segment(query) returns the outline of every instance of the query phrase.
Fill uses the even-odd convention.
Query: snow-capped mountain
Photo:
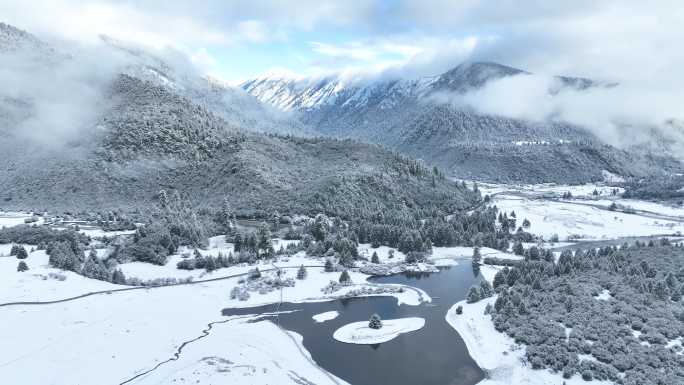
[[[491,62],[473,62],[461,64],[438,76],[415,79],[395,79],[387,78],[350,80],[342,76],[330,76],[319,78],[307,78],[278,74],[271,74],[243,83],[241,87],[260,100],[282,110],[299,112],[301,121],[319,134],[341,137],[350,137],[381,144],[441,166],[455,176],[466,178],[483,178],[504,181],[523,181],[533,182],[550,181],[579,182],[602,179],[603,169],[618,174],[641,174],[655,168],[661,168],[661,164],[647,152],[629,153],[602,142],[591,132],[581,127],[556,121],[538,122],[480,113],[466,104],[457,103],[459,98],[496,80],[518,75],[530,75],[526,71]],[[613,85],[598,83],[588,79],[558,76],[553,89],[548,90],[550,96],[565,87],[581,90],[592,87]]]

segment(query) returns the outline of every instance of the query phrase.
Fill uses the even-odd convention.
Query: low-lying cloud
[[[523,74],[491,81],[481,88],[464,94],[438,95],[439,101],[468,106],[481,113],[496,115],[531,121],[547,121],[564,122],[584,127],[606,142],[621,147],[646,143],[654,140],[653,132],[659,133],[665,140],[681,147],[684,143],[684,135],[677,125],[684,121],[684,112],[677,101],[679,93],[675,87],[657,87],[627,82],[616,85],[598,85],[584,89],[564,85],[560,79],[552,76]]]

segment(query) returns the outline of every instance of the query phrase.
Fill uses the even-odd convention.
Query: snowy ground
[[[515,192],[520,192],[531,195],[544,196],[555,196],[559,197],[566,192],[570,192],[573,197],[595,197],[594,191],[598,192],[598,197],[605,197],[612,196],[612,190],[617,189],[618,194],[624,192],[623,188],[612,187],[604,184],[595,184],[591,183],[582,185],[565,185],[549,183],[545,184],[520,185],[510,184],[496,184],[478,183],[478,186],[483,195],[487,195],[498,194],[512,191]]]
[[[320,323],[328,321],[336,318],[340,315],[338,311],[330,311],[328,312],[320,313],[313,316],[312,318],[313,318],[315,322]]]
[[[425,319],[418,317],[383,320],[381,329],[373,329],[369,327],[369,321],[361,321],[348,324],[341,327],[334,332],[333,336],[337,341],[354,344],[375,344],[387,342],[395,338],[404,333],[408,333],[422,328],[425,324]]]
[[[45,305],[19,305],[0,308],[0,316],[3,326],[0,330],[0,341],[13,349],[0,349],[0,377],[5,384],[119,384],[169,359],[183,343],[204,335],[210,323],[228,320],[219,312],[226,307],[248,307],[277,302],[280,298],[279,290],[264,294],[252,293],[248,301],[230,300],[229,293],[241,277],[184,285],[105,293],[67,302]],[[134,384],[200,382],[198,383],[269,384],[335,383],[334,378],[316,366],[301,345],[298,336],[287,335],[268,322],[250,323],[234,320],[227,323],[214,324],[206,337],[185,346],[178,360],[164,364],[149,374],[130,382]],[[12,257],[0,258],[0,280],[7,283],[0,292],[0,302],[51,300],[77,295],[92,291],[114,289],[118,286],[64,272],[65,280],[43,279],[44,275],[55,270],[47,267],[47,256],[42,251],[31,254],[27,260],[31,270],[21,273],[16,271],[17,260]],[[363,287],[378,288],[366,283],[367,275],[351,272],[354,284],[329,295],[320,290],[332,280],[338,280],[339,272],[326,274],[321,267],[309,267],[307,280],[295,280],[296,286],[283,289],[283,300],[292,302],[329,300]],[[415,305],[430,298],[422,291],[407,289],[400,293],[391,294],[401,303]],[[205,278],[215,278],[247,272],[252,266],[234,266],[214,272]],[[297,256],[276,263],[280,267],[311,264],[314,260]],[[294,277],[297,269],[286,269],[285,277]],[[149,269],[159,268],[148,264]]]
[[[529,199],[516,196],[500,195],[494,198],[492,203],[505,212],[515,211],[519,222],[526,218],[532,222],[529,231],[534,234],[543,236],[547,240],[554,235],[558,235],[560,240],[565,240],[569,238],[577,238],[587,240],[614,239],[621,237],[658,235],[684,233],[684,223],[672,221],[656,219],[641,215],[610,211],[586,205],[544,200]]]
[[[28,258],[24,260],[30,269],[24,272],[17,272],[17,267],[19,260],[14,257],[0,257],[0,282],[2,282],[2,290],[0,290],[0,303],[24,301],[48,301],[70,297],[93,291],[109,290],[125,287],[98,280],[89,279],[75,273],[48,267],[48,257],[43,250],[30,253]]]
[[[11,227],[19,225],[24,224],[27,219],[33,217],[33,213],[17,212],[8,212],[0,211],[0,228],[5,227]],[[45,222],[43,217],[37,217],[38,221],[31,223],[40,225]]]
[[[374,252],[377,253],[380,263],[390,263],[403,262],[405,259],[405,254],[393,248],[385,246],[381,246],[377,248],[372,248],[370,244],[359,244],[357,249],[360,255],[370,260]],[[394,250],[394,257],[389,259],[389,254],[390,250]]]

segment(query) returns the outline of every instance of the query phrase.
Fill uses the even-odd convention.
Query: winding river
[[[468,288],[482,279],[474,275],[469,262],[443,269],[440,273],[416,275],[400,275],[371,278],[372,283],[397,283],[421,288],[433,298],[432,303],[425,303],[418,306],[398,305],[394,297],[364,297],[312,303],[283,303],[279,310],[295,312],[280,315],[278,322],[286,329],[303,335],[303,344],[320,366],[353,385],[401,384],[444,385],[474,385],[483,378],[483,373],[469,355],[466,346],[458,334],[445,320],[446,311],[455,303],[465,298]],[[342,343],[333,339],[332,335],[337,328],[352,322],[367,320],[372,313],[377,313],[384,319],[411,317],[423,317],[426,321],[425,327],[417,331],[401,335],[389,342],[373,345],[359,345]],[[273,312],[276,305],[270,305],[254,308],[232,308],[222,310],[225,316]],[[341,314],[335,319],[318,324],[312,319],[312,315],[335,310]]]

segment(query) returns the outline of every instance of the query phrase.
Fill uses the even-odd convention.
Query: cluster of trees
[[[625,183],[625,192],[621,195],[625,198],[653,200],[670,200],[680,204],[684,201],[684,176],[678,175],[672,176],[654,176],[649,178],[643,179],[642,178],[631,180]]]
[[[486,298],[492,297],[495,293],[493,288],[491,284],[486,280],[482,280],[478,286],[471,286],[467,294],[466,299],[466,303],[474,303]]]
[[[132,240],[116,244],[112,257],[120,262],[133,261],[138,261],[161,265],[166,263],[168,255],[174,254],[180,246],[184,245],[198,247],[206,245],[208,237],[207,224],[190,203],[188,198],[175,191],[169,195],[165,190],[161,190],[158,195],[158,204],[149,215],[146,224],[138,228]]]
[[[275,251],[273,248],[271,239],[272,235],[269,227],[266,223],[262,223],[255,232],[244,234],[237,232],[236,233],[233,240],[235,252],[249,252],[255,255],[257,259],[261,259],[273,257],[275,255]]]
[[[221,268],[229,267],[241,263],[254,263],[256,260],[254,254],[245,252],[235,253],[230,253],[225,257],[221,252],[215,257],[210,255],[204,256],[200,254],[198,250],[195,250],[193,258],[185,259],[177,263],[177,268],[184,270],[204,269],[208,272]]]
[[[28,253],[24,247],[19,245],[13,245],[10,251],[10,256],[16,256],[17,259],[24,259],[28,258]]]
[[[56,230],[46,226],[26,225],[19,225],[17,226],[0,228],[0,244],[24,244],[39,245],[39,249],[45,249],[47,243],[58,241],[75,242],[86,244],[90,243],[90,237],[77,232],[72,229]]]
[[[505,268],[496,274],[492,287],[499,294],[493,308],[489,309],[496,328],[527,346],[525,355],[533,368],[548,368],[562,373],[565,379],[577,374],[586,379],[608,380],[625,384],[684,384],[684,374],[681,370],[684,359],[668,342],[684,335],[684,306],[681,299],[684,292],[684,248],[678,245],[670,245],[667,240],[649,246],[641,244],[573,251],[563,250],[557,263],[545,258],[527,259],[510,268]],[[481,292],[472,287],[467,300],[474,301]],[[605,291],[611,293],[608,300],[602,299],[598,294]],[[579,355],[591,355],[594,359],[580,359]],[[542,250],[539,255],[548,255]]]

